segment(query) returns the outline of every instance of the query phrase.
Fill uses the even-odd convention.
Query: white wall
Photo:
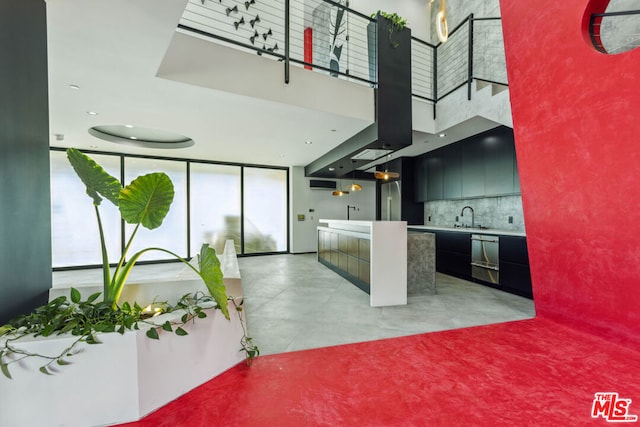
[[[380,10],[389,13],[396,13],[403,18],[407,20],[407,26],[411,29],[412,35],[425,41],[430,41],[430,35],[429,26],[431,21],[430,14],[429,0],[396,0],[392,2],[385,0],[349,0],[349,7],[363,14],[370,15]]]
[[[350,219],[359,220],[375,220],[376,197],[375,192],[375,182],[356,180],[364,189],[360,192],[351,192],[348,196],[338,197],[332,196],[330,190],[311,190],[309,182],[311,178],[305,178],[304,173],[304,167],[292,167],[290,175],[291,179],[290,188],[291,223],[290,232],[290,253],[317,252],[317,234],[316,230],[319,218],[330,219],[347,219],[347,205],[356,206],[358,210],[350,212]],[[297,221],[297,214],[305,214],[305,221]],[[341,184],[345,187],[350,184],[351,180],[343,180]],[[315,212],[309,212],[311,208]]]

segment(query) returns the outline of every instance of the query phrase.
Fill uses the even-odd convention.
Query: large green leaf
[[[214,249],[206,243],[202,245],[199,257],[200,274],[204,281],[208,289],[210,294],[216,302],[219,308],[227,319],[230,318],[227,305],[228,305],[226,290],[223,280],[223,275],[221,269],[219,260]]]
[[[67,151],[68,160],[79,177],[85,185],[87,194],[93,199],[95,206],[100,205],[103,197],[110,201],[117,206],[119,202],[119,194],[122,188],[119,180],[110,175],[99,165],[89,157],[77,149],[69,148]]]
[[[168,212],[174,197],[174,187],[169,177],[165,173],[157,172],[138,177],[127,186],[120,193],[120,212],[122,217],[127,223],[134,224],[140,224],[146,228],[151,229],[158,228],[162,223]]]

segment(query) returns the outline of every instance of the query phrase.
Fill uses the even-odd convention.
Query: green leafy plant
[[[71,288],[71,301],[65,296],[61,296],[38,308],[32,314],[20,316],[0,328],[0,335],[8,337],[0,348],[0,370],[5,377],[11,379],[10,366],[27,358],[34,358],[44,361],[38,370],[44,374],[51,375],[57,372],[64,366],[71,364],[70,358],[81,351],[79,346],[82,342],[91,345],[101,343],[97,334],[113,332],[123,334],[128,330],[139,330],[141,324],[148,326],[146,336],[152,339],[160,339],[159,331],[172,332],[179,336],[189,335],[184,326],[190,322],[207,317],[207,309],[216,307],[216,303],[212,297],[199,292],[195,294],[188,293],[181,297],[174,307],[166,302],[155,302],[148,307],[143,308],[136,303],[130,305],[127,301],[114,310],[111,304],[105,301],[97,301],[101,293],[94,293],[82,302],[79,290]],[[48,337],[61,335],[69,332],[75,339],[66,348],[55,354],[42,354],[27,351],[15,345],[17,341],[28,335]],[[242,307],[235,306],[243,331],[240,351],[245,351],[245,361],[249,366],[259,354],[259,350],[247,335],[241,313]],[[179,321],[166,320],[160,323],[156,322],[155,314],[174,312],[178,310],[184,311]],[[237,305],[233,299],[229,298],[230,303]]]
[[[67,150],[68,159],[75,171],[86,187],[86,192],[92,198],[97,220],[102,253],[104,301],[111,303],[115,310],[123,288],[132,268],[144,253],[150,251],[158,251],[170,254],[187,265],[203,279],[210,293],[227,319],[229,319],[226,294],[219,262],[214,249],[203,243],[198,259],[200,270],[173,252],[158,247],[146,248],[137,252],[125,263],[128,252],[140,226],[153,230],[161,225],[168,212],[174,196],[174,187],[169,177],[161,172],[152,173],[138,177],[124,188],[116,178],[110,175],[98,164],[79,150],[71,148]],[[113,273],[111,273],[99,208],[103,198],[117,206],[124,221],[135,226]]]
[[[382,11],[378,10],[377,12],[372,14],[370,18],[374,18],[379,15],[387,19],[391,22],[391,26],[389,29],[389,41],[395,49],[399,45],[392,37],[394,31],[399,31],[405,28],[407,24],[407,20],[395,13],[389,13]]]
[[[231,300],[236,309],[243,331],[240,351],[245,351],[247,365],[259,354],[259,350],[248,336],[241,313],[242,307],[234,299],[227,296],[219,260],[214,249],[207,244],[202,245],[198,258],[198,269],[177,254],[162,248],[152,247],[138,251],[127,260],[127,255],[140,225],[151,230],[159,227],[169,211],[174,195],[173,183],[167,175],[160,172],[152,173],[138,177],[125,187],[88,156],[76,149],[70,148],[66,152],[71,165],[86,187],[86,192],[93,201],[98,226],[102,257],[103,283],[103,299],[99,300],[101,293],[92,294],[86,301],[81,301],[81,294],[77,289],[71,288],[70,300],[65,296],[61,296],[38,308],[32,314],[20,316],[0,327],[0,337],[6,337],[0,348],[0,369],[5,377],[12,378],[8,366],[28,357],[40,358],[46,362],[39,368],[43,374],[52,374],[61,366],[69,364],[68,359],[76,353],[79,343],[100,344],[96,334],[102,332],[117,332],[123,335],[126,330],[138,329],[141,322],[151,326],[146,333],[149,338],[159,339],[158,329],[184,336],[189,334],[183,327],[187,322],[207,317],[206,308],[218,308],[228,321],[230,317],[228,305]],[[153,312],[134,303],[118,304],[123,288],[132,268],[142,255],[149,251],[158,251],[170,254],[187,265],[203,280],[209,293],[185,294],[174,307],[166,302],[152,304]],[[123,221],[136,225],[112,274],[110,267],[99,207],[104,199],[118,206]],[[77,338],[71,345],[58,354],[46,355],[28,352],[16,346],[16,341],[28,335],[43,336],[59,335],[69,333]],[[185,311],[179,322],[166,321],[160,325],[155,324],[151,318],[157,312],[168,313],[179,309]]]

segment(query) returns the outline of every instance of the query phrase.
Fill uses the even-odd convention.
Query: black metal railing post
[[[285,84],[288,84],[290,79],[290,0],[285,0],[285,26],[284,30],[285,54],[284,62],[285,72]]]
[[[438,89],[437,78],[438,74],[437,67],[438,62],[437,57],[438,50],[435,46],[433,49],[433,97],[434,101],[432,105],[433,107],[433,119],[436,120],[436,105],[438,101]]]
[[[468,18],[469,22],[468,39],[469,37],[468,44],[469,42],[468,55],[468,80],[467,85],[468,83],[468,99],[470,102],[472,95],[473,70],[473,44],[474,36],[473,38],[474,28],[473,22],[474,20],[474,15],[475,14],[471,13]]]

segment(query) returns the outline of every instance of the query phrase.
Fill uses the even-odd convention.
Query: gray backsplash
[[[466,208],[464,216],[460,216],[463,206],[470,206],[474,209],[475,224],[494,229],[525,232],[522,204],[522,199],[520,195],[509,196],[453,200],[432,201],[424,203],[424,224],[441,227],[451,227],[455,225],[471,225],[471,212]],[[509,224],[509,215],[514,220]]]

